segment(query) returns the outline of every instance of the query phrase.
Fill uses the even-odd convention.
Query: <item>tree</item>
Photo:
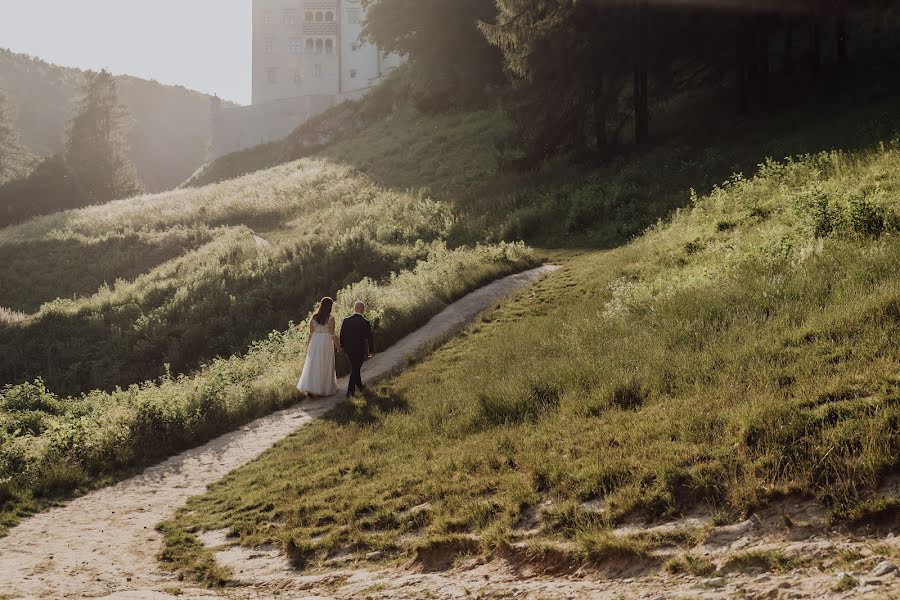
[[[623,127],[629,119],[633,119],[635,138],[641,144],[649,139],[650,75],[660,60],[655,29],[652,44],[649,33],[655,10],[642,0],[609,0],[601,2],[585,2],[573,0],[497,0],[498,14],[495,23],[482,23],[481,27],[488,40],[503,52],[507,72],[517,81],[504,98],[504,106],[517,126],[515,143],[525,155],[518,161],[521,166],[533,167],[552,154],[570,151],[577,158],[606,158],[616,147]]]
[[[67,128],[65,139],[65,161],[74,174],[89,203],[102,203],[115,199],[128,197],[142,193],[143,189],[139,181],[136,169],[129,157],[129,151],[126,138],[128,117],[126,110],[119,102],[116,81],[108,71],[86,73],[76,115]]]
[[[503,81],[501,54],[485,40],[476,24],[481,20],[492,20],[497,12],[493,0],[365,0],[368,16],[363,35],[383,51],[408,56],[412,64],[414,79],[413,94],[415,102],[421,110],[432,112],[466,108],[483,105],[487,98],[486,89]]]
[[[21,142],[21,137],[16,124],[16,112],[4,91],[0,89],[0,184],[26,176],[33,166],[34,157]]]

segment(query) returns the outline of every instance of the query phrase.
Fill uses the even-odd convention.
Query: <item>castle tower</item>
[[[253,104],[262,104],[273,101],[308,96],[335,96],[339,94],[339,74],[340,70],[338,0],[253,0]]]
[[[359,38],[365,23],[365,11],[360,0],[253,0],[253,43],[252,106],[226,108],[215,111],[211,151],[212,158],[259,144],[281,139],[303,122],[344,100],[359,98],[404,61],[397,55],[384,57],[375,45],[361,42]]]

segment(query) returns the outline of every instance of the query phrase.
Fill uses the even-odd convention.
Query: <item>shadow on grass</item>
[[[341,403],[323,418],[342,426],[349,425],[371,425],[379,422],[386,416],[393,413],[409,411],[409,405],[406,399],[394,390],[383,388],[370,388],[364,395]]]

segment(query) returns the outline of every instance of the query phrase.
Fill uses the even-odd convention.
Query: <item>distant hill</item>
[[[180,86],[168,86],[155,82],[128,76],[118,76],[120,98],[132,114],[134,125],[129,136],[132,157],[148,192],[161,191],[175,187],[189,177],[207,159],[207,144],[210,138],[209,95],[189,90]],[[25,144],[37,154],[47,155],[62,151],[63,131],[71,115],[83,71],[51,64],[36,58],[0,49],[0,88],[5,89],[18,112],[18,122]]]

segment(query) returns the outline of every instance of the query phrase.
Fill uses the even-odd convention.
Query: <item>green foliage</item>
[[[691,554],[684,554],[686,555],[674,557],[665,563],[665,568],[668,572],[676,574],[686,574],[701,577],[707,577],[713,574],[716,570],[715,564],[705,558]]]
[[[10,181],[0,187],[0,226],[5,226],[23,221],[36,215],[45,214],[84,206],[88,201],[78,184],[72,171],[61,156],[53,156],[40,161],[29,175],[24,178]]]
[[[458,0],[454,2],[439,0],[367,0],[367,18],[364,35],[384,51],[398,53],[408,57],[412,64],[412,84],[409,98],[419,110],[428,113],[483,107],[487,98],[487,89],[502,82],[501,56],[499,52],[488,44],[477,28],[478,20],[493,20],[496,10],[493,0]]]
[[[136,169],[128,155],[127,128],[128,113],[119,102],[116,79],[106,70],[96,73],[87,71],[75,115],[66,130],[65,147],[65,161],[74,174],[78,185],[90,203],[99,204],[115,199],[132,197],[143,192],[143,187],[139,182]]]
[[[296,401],[295,384],[303,362],[308,326],[305,322],[262,338],[243,355],[213,360],[192,376],[164,376],[156,381],[107,392],[95,390],[76,398],[61,398],[47,391],[42,381],[5,387],[0,393],[0,482],[7,482],[7,500],[0,502],[0,515],[18,514],[130,470],[172,455]],[[521,244],[452,249],[435,247],[427,259],[381,283],[366,278],[337,292],[336,314],[349,314],[353,301],[363,298],[377,327],[378,343],[387,346],[420,326],[451,301],[493,279],[534,265],[534,258]]]
[[[232,573],[228,570],[218,566],[211,551],[204,546],[193,534],[178,529],[167,523],[163,523],[156,528],[163,534],[164,545],[158,556],[159,561],[165,565],[178,565],[178,571],[180,575],[213,587],[223,586],[231,580]]]
[[[49,387],[60,394],[125,386],[160,376],[166,363],[174,374],[188,372],[215,357],[242,352],[252,341],[301,318],[316,299],[366,276],[380,279],[441,251],[456,219],[446,206],[420,194],[393,192],[348,167],[319,160],[307,160],[214,186],[46,217],[0,232],[0,268],[5,280],[22,283],[0,291],[3,304],[26,311],[61,294],[94,293],[88,297],[48,302],[33,317],[0,330],[0,381],[13,382],[43,377]],[[273,240],[259,241],[245,224]]]
[[[16,120],[16,111],[10,103],[6,93],[0,88],[0,184],[25,176],[30,170],[34,161],[34,156],[21,144],[21,137]]]
[[[506,166],[535,169],[563,154],[583,160],[600,161],[621,153],[627,141],[646,148],[650,138],[650,111],[661,113],[682,95],[716,87],[736,88],[733,94],[714,94],[715,104],[721,106],[737,98],[736,109],[743,114],[774,114],[786,109],[773,98],[791,99],[806,91],[816,92],[826,73],[849,90],[857,85],[846,68],[852,57],[860,73],[873,63],[887,69],[896,60],[897,48],[892,42],[900,28],[895,9],[884,2],[863,3],[852,10],[839,3],[827,11],[819,0],[795,3],[789,16],[778,3],[754,3],[735,9],[720,3],[590,2],[567,0],[497,0],[497,18],[480,26],[488,40],[502,52],[511,83],[502,94],[502,105],[515,127],[507,145],[502,148]],[[814,33],[809,46],[798,47],[796,31],[802,22],[810,24]],[[864,75],[857,74],[860,81],[882,79],[875,68]],[[724,115],[707,111],[703,115],[708,125]],[[822,34],[827,30],[835,43],[824,45]],[[776,73],[773,58],[776,54],[783,73]],[[633,121],[633,136],[621,133]],[[856,46],[852,55],[847,52],[848,38]],[[721,122],[732,123],[734,109]],[[807,72],[800,75],[800,56]]]
[[[741,571],[753,568],[761,568],[768,571],[783,573],[801,566],[804,562],[798,557],[785,555],[781,550],[775,550],[765,551],[759,550],[741,553],[731,556],[728,560],[722,567],[722,572]]]
[[[721,514],[753,511],[782,490],[803,489],[847,515],[871,513],[877,520],[896,508],[892,501],[864,509],[883,480],[900,466],[900,403],[898,395],[900,232],[885,229],[878,235],[840,227],[824,238],[815,236],[813,216],[801,207],[810,190],[822,189],[832,198],[866,197],[873,184],[892,190],[900,172],[900,146],[890,144],[857,153],[823,153],[781,163],[767,162],[753,178],[734,177],[622,249],[558,256],[565,269],[489,314],[454,341],[375,391],[372,405],[343,407],[321,422],[313,423],[189,504],[175,520],[184,529],[231,529],[240,518],[242,539],[274,543],[270,514],[284,515],[277,536],[288,536],[318,558],[389,543],[413,553],[416,545],[445,536],[465,536],[473,544],[516,536],[518,526],[536,512],[542,525],[534,544],[568,542],[586,561],[619,555],[645,560],[653,544],[694,538],[611,540],[609,526],[629,518],[675,516],[702,504]],[[775,553],[758,553],[737,558],[728,568],[790,569],[804,562]],[[712,565],[688,559],[669,565],[675,571],[707,573]],[[885,193],[882,203],[886,215],[899,209],[896,198]],[[264,502],[275,507],[264,513],[256,507]],[[602,512],[585,501],[603,501]]]

